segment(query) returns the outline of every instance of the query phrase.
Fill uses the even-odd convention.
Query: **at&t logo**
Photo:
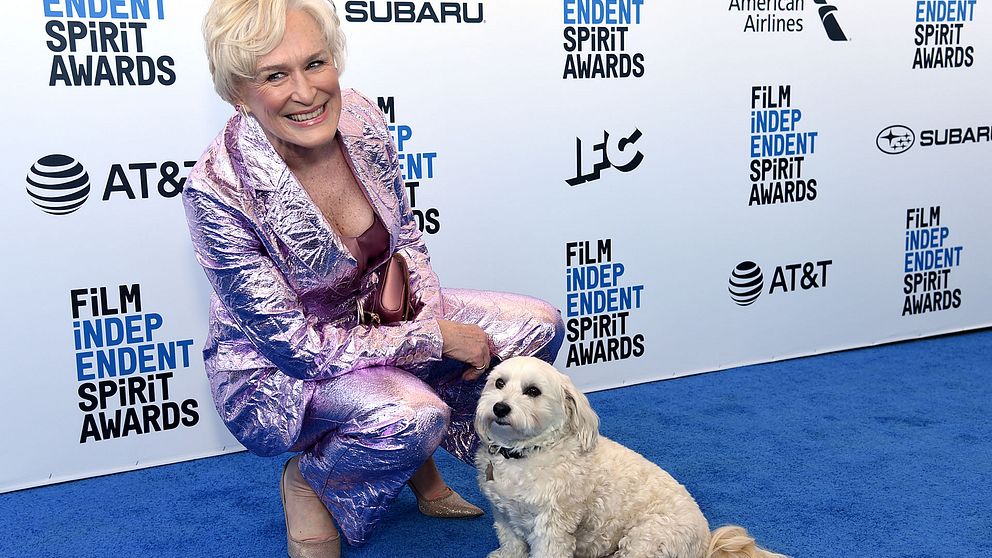
[[[821,260],[814,262],[807,262],[782,265],[775,267],[767,294],[772,295],[778,292],[786,293],[816,289],[827,287],[827,271],[833,260]],[[732,272],[729,283],[729,292],[733,301],[740,306],[747,306],[752,304],[757,300],[764,290],[764,277],[760,266],[752,261],[743,261],[736,266]]]
[[[729,290],[731,297],[735,303],[741,306],[746,306],[755,302],[760,295],[764,284],[764,279],[760,267],[755,263],[751,261],[744,261],[737,265],[731,274]]]
[[[65,215],[75,212],[87,202],[91,187],[89,174],[80,162],[65,154],[51,154],[41,158],[31,166],[26,176],[26,191],[31,202],[43,211],[53,215]],[[115,163],[111,165],[103,187],[102,201],[108,201],[115,195],[119,198],[125,195],[129,200],[146,199],[157,197],[170,198],[178,196],[182,191],[186,178],[183,171],[195,165],[195,161],[165,161],[158,162]]]
[[[26,177],[27,185],[26,190],[32,202],[44,212],[55,215],[64,215],[76,211],[87,201],[90,189],[89,175],[80,163],[71,157],[61,154],[53,154],[40,158],[30,169]]]

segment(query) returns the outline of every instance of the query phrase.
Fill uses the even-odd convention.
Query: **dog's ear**
[[[596,446],[598,439],[598,416],[591,407],[586,396],[576,388],[567,375],[561,373],[562,379],[561,384],[563,392],[563,400],[566,412],[568,424],[575,434],[580,444],[580,448],[583,452],[592,450]]]
[[[483,420],[483,413],[477,409],[473,422],[476,433],[485,445],[489,443],[489,438],[487,424],[485,420]]]

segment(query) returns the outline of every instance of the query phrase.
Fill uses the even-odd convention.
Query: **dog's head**
[[[598,418],[584,394],[575,388],[570,378],[542,360],[531,357],[514,357],[503,362],[492,370],[480,398],[475,419],[476,430],[485,442],[511,448],[524,448],[543,445],[565,436],[575,436],[583,452],[594,448],[598,437]]]

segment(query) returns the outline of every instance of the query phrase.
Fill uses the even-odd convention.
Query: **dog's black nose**
[[[493,407],[493,411],[496,417],[502,418],[509,414],[511,410],[510,406],[502,402],[497,402]]]

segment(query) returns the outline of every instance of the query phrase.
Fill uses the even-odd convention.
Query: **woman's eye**
[[[322,60],[317,60],[310,62],[306,68],[311,69],[323,66],[326,63]]]
[[[501,378],[500,378],[495,381],[495,387],[498,389],[502,389],[505,385],[505,380]]]
[[[269,82],[273,82],[279,80],[285,75],[281,72],[274,72],[276,73],[269,74],[265,77],[265,81]]]
[[[535,386],[529,386],[524,392],[524,394],[530,397],[537,397],[541,395],[540,389]]]

